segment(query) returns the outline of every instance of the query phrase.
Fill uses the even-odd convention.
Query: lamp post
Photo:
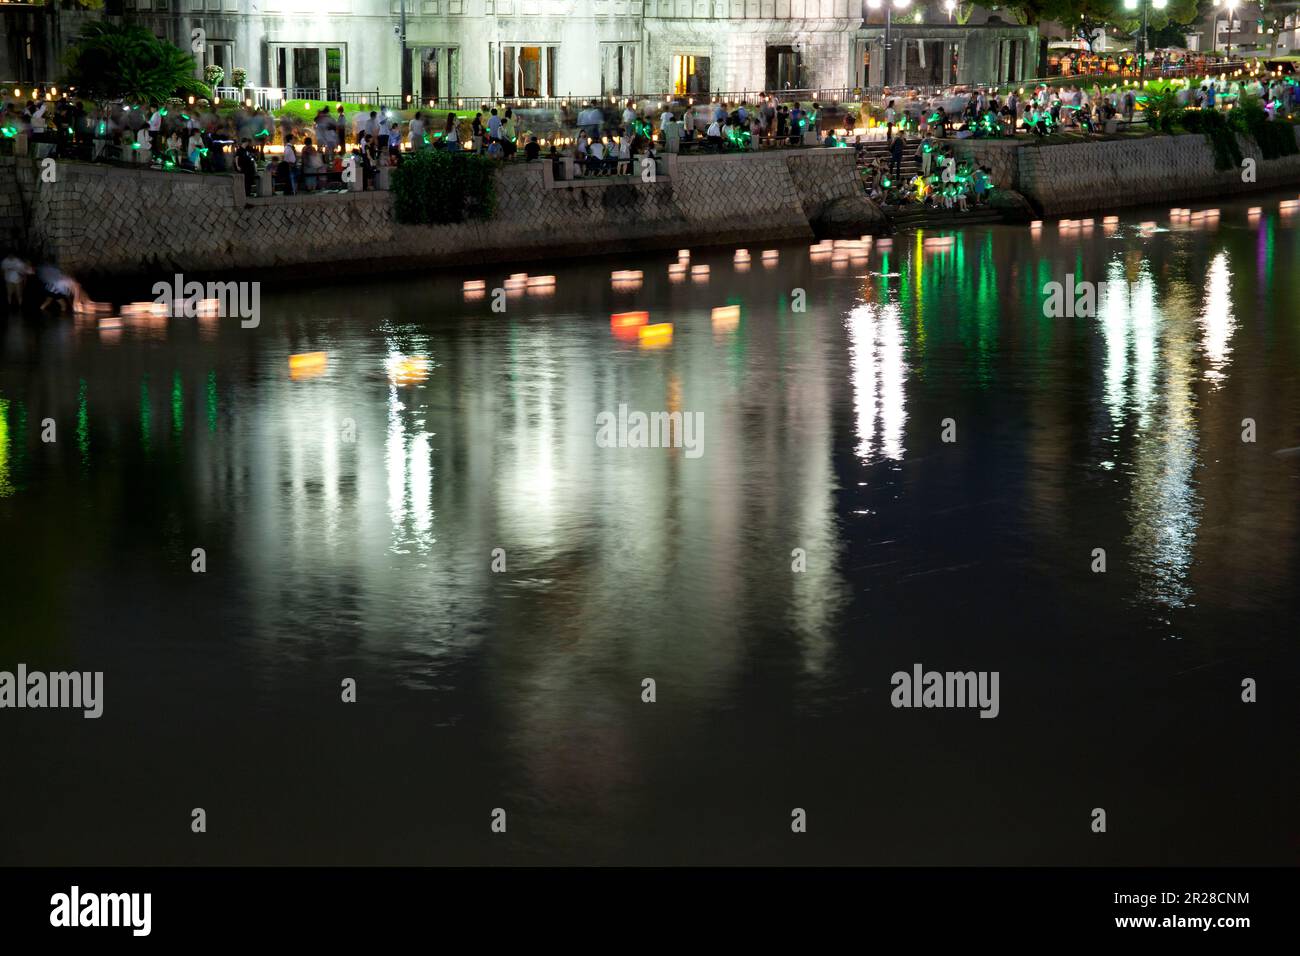
[[[1124,5],[1126,10],[1132,11],[1137,9],[1140,5],[1142,14],[1139,41],[1139,46],[1140,88],[1144,88],[1147,62],[1147,41],[1149,8],[1153,7],[1158,10],[1163,10],[1167,5],[1167,0],[1125,0]],[[1235,4],[1236,0],[1232,0]]]
[[[875,9],[885,6],[886,18],[884,41],[884,60],[882,66],[882,88],[889,86],[889,70],[891,46],[892,8],[904,9],[910,4],[910,0],[867,0],[868,7]]]
[[[406,0],[401,0],[400,9],[399,37],[401,62],[400,71],[400,79],[402,99],[403,104],[410,97],[412,85],[412,73],[407,44],[407,29]]]
[[[952,22],[957,4],[957,0],[945,0],[944,7],[949,17],[950,25]]]
[[[1226,54],[1228,60],[1231,61],[1231,54],[1233,23],[1235,16],[1235,10],[1238,5],[1238,0],[1215,0],[1215,7],[1223,6],[1228,12],[1228,36]],[[1217,41],[1217,28],[1215,40]]]

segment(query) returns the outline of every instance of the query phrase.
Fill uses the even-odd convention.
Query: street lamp
[[[889,70],[891,43],[892,8],[904,9],[910,4],[910,0],[891,0],[888,4],[883,0],[867,0],[868,8],[877,9],[884,5],[886,12],[886,18],[884,42],[884,60],[882,66],[882,88],[889,86]]]
[[[949,17],[950,23],[951,24],[957,4],[956,0],[945,0],[944,7]]]
[[[1140,87],[1144,89],[1146,75],[1148,19],[1149,9],[1153,7],[1158,10],[1163,10],[1167,5],[1167,0],[1128,0],[1124,0],[1125,9],[1129,11],[1137,10],[1140,4],[1142,13],[1141,30],[1139,40]],[[1235,4],[1236,0],[1230,0]]]
[[[1232,38],[1233,22],[1235,18],[1235,10],[1238,5],[1238,0],[1215,0],[1215,7],[1224,6],[1228,12],[1228,35],[1226,55],[1228,60],[1231,61],[1231,42]],[[1217,43],[1217,22],[1216,25],[1216,35],[1215,39]]]

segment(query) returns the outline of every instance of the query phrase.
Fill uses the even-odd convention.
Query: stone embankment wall
[[[991,167],[996,185],[1022,193],[1041,214],[1050,216],[1105,211],[1124,206],[1175,203],[1300,184],[1300,154],[1266,161],[1252,138],[1238,137],[1243,159],[1254,159],[1253,181],[1247,181],[1243,168],[1216,170],[1212,145],[1202,133],[1050,146],[975,141],[955,142],[955,152]]]
[[[547,163],[510,165],[498,172],[498,206],[491,220],[438,226],[401,225],[394,221],[388,192],[245,198],[241,179],[231,175],[198,175],[60,162],[54,183],[37,182],[27,160],[0,159],[0,194],[17,194],[11,240],[19,239],[30,255],[82,276],[224,273],[234,269],[309,273],[426,268],[458,264],[588,255],[651,248],[811,237],[826,227],[854,233],[882,231],[887,225],[882,212],[863,195],[850,150],[805,150],[697,157],[665,156],[654,183],[636,177],[554,182]]]

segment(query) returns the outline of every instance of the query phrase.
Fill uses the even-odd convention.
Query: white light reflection
[[[897,302],[881,306],[874,303],[862,303],[850,312],[847,322],[858,438],[855,454],[869,463],[876,456],[899,461],[904,456],[903,433],[906,420],[906,400],[905,389],[906,369],[901,316]]]
[[[1202,333],[1202,349],[1210,367],[1203,376],[1213,383],[1220,383],[1225,377],[1223,370],[1227,364],[1231,353],[1230,340],[1236,329],[1236,323],[1231,300],[1231,275],[1226,252],[1221,251],[1213,260],[1208,271],[1202,311],[1199,321]]]

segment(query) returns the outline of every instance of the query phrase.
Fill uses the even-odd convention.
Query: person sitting
[[[605,170],[605,144],[599,139],[594,139],[587,150],[587,172],[591,175],[601,175]]]
[[[540,147],[537,135],[530,138],[525,147],[524,153],[526,162],[531,162],[538,159],[540,154]]]
[[[714,119],[707,128],[706,135],[706,142],[718,153],[723,152],[722,130],[718,120]]]

